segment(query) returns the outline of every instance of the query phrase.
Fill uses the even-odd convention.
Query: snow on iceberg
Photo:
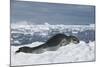
[[[80,41],[80,43],[78,44],[72,44],[72,43],[65,46],[61,47],[56,51],[47,51],[41,54],[37,54],[23,53],[15,54],[15,51],[18,50],[19,47],[23,47],[21,46],[11,46],[11,66],[24,65],[29,65],[38,64],[42,64],[57,63],[74,62],[89,61],[95,61],[95,42],[93,42],[85,43],[84,41]],[[32,47],[42,44],[44,42],[35,42],[29,45],[25,45],[27,46]]]

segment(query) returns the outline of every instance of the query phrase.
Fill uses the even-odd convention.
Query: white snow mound
[[[73,62],[89,61],[94,61],[95,59],[95,42],[92,42],[86,43],[83,41],[82,41],[78,44],[72,44],[72,43],[65,46],[61,47],[56,51],[47,51],[41,54],[37,54],[23,53],[15,54],[15,51],[18,50],[19,47],[23,47],[21,46],[11,46],[11,66],[22,65],[28,65],[39,64],[43,64],[58,63]],[[36,46],[41,44],[44,42],[35,42],[29,45],[26,45],[31,47]]]

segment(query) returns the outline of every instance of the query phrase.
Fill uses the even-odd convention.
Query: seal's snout
[[[79,41],[75,41],[77,42],[73,42],[76,44],[81,43]]]
[[[74,43],[77,44],[81,42],[77,39],[78,40],[74,40]]]
[[[80,41],[77,37],[73,36],[69,36],[71,40],[72,43],[76,44],[80,43]]]

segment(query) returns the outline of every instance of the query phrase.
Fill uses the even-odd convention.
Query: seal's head
[[[78,44],[80,42],[78,38],[74,36],[69,36],[70,42],[71,43]]]

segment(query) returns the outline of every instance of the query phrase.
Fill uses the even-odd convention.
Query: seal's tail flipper
[[[18,51],[15,51],[15,54],[20,53],[20,50],[16,50]]]

